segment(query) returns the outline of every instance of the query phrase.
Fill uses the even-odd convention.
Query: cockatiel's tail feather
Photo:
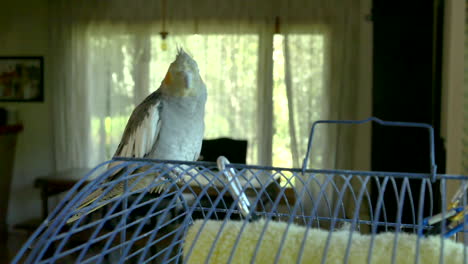
[[[101,188],[96,190],[89,195],[84,201],[76,210],[80,210],[90,205],[94,202],[99,199],[99,201],[95,207],[91,209],[84,214],[80,213],[74,215],[69,219],[67,220],[67,224],[71,223],[82,217],[91,213],[105,206],[111,202],[110,200],[123,194],[124,192],[125,185],[122,181],[114,186],[107,188],[113,188],[103,196],[104,190]],[[129,191],[137,191],[142,190],[146,187],[152,184],[152,182],[155,177],[146,177],[150,175],[145,175],[147,176],[140,179],[137,176],[129,178],[127,182],[127,186],[133,188]],[[150,189],[148,193],[161,193],[165,188],[168,184],[164,177],[158,183],[157,181],[156,186]],[[143,167],[138,169],[131,174],[140,173],[148,169],[147,167]],[[121,170],[119,173],[115,174],[115,178],[121,177],[125,173]]]

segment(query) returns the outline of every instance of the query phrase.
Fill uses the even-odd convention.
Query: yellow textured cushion
[[[239,239],[238,235],[245,222],[233,221],[226,222],[221,231],[222,221],[207,221],[202,229],[203,220],[196,220],[189,230],[184,245],[184,260],[188,263],[205,263],[214,241],[219,232],[220,236],[214,247],[209,263],[227,263],[231,254],[234,254],[231,263],[250,263],[257,246],[260,235],[267,222],[268,224],[265,233],[261,242],[254,263],[274,263],[284,234],[287,228],[286,242],[280,252],[279,263],[296,263],[304,236],[306,228],[298,225],[290,225],[289,229],[287,223],[261,220],[246,224]],[[302,255],[301,263],[321,263],[329,232],[321,229],[311,228],[308,232],[305,246]],[[395,237],[395,233],[388,232],[375,235],[374,247],[371,254],[371,263],[383,264],[392,263],[392,259]],[[332,232],[331,240],[327,252],[326,263],[343,263],[351,231],[346,230]],[[397,247],[395,264],[415,263],[417,235],[404,233],[399,233]],[[371,236],[353,232],[349,258],[347,263],[359,264],[367,263]],[[420,238],[419,263],[439,263],[440,256],[441,240],[439,236]],[[444,239],[444,263],[463,263],[463,245],[448,239]],[[187,256],[200,228],[202,233],[196,239],[192,252]],[[233,247],[238,239],[239,241],[236,250],[232,252]]]

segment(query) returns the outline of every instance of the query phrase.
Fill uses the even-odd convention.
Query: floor
[[[21,247],[26,241],[28,237],[28,234],[24,232],[18,231],[17,232],[13,232],[9,233],[8,238],[0,238],[0,264],[4,264],[11,263],[12,260]]]

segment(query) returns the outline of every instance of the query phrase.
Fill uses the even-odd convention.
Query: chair
[[[203,140],[202,147],[199,160],[215,162],[219,156],[224,156],[232,163],[245,164],[246,162],[248,142],[247,140],[239,140],[223,137],[224,138],[207,139]],[[223,197],[219,204],[215,207],[219,209],[228,209],[230,205],[234,202],[233,198],[227,195]],[[215,200],[217,195],[210,195],[206,194],[201,199],[199,205],[202,207],[211,206],[211,202]],[[204,212],[195,211],[193,214],[193,219],[204,219]],[[224,213],[215,212],[210,218],[215,219],[222,219],[225,217]],[[237,215],[231,217],[234,219],[241,217]]]
[[[224,156],[232,163],[246,164],[246,161],[248,142],[247,140],[237,140],[229,138],[225,138],[207,139],[203,140],[202,147],[199,160],[216,162],[216,159],[220,156]]]

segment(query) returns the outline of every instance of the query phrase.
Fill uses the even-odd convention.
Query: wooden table
[[[48,201],[50,197],[64,192],[70,189],[82,178],[91,170],[87,168],[75,168],[57,172],[42,176],[36,178],[33,186],[40,189],[41,203],[41,219],[30,219],[15,225],[14,228],[18,230],[23,230],[29,233],[33,233],[36,229],[48,215],[49,211]]]
[[[42,217],[44,220],[47,216],[49,211],[48,202],[49,197],[62,193],[70,189],[82,178],[92,169],[86,168],[74,168],[63,171],[54,173],[36,178],[34,185],[35,187],[40,189],[41,200],[42,206]]]

